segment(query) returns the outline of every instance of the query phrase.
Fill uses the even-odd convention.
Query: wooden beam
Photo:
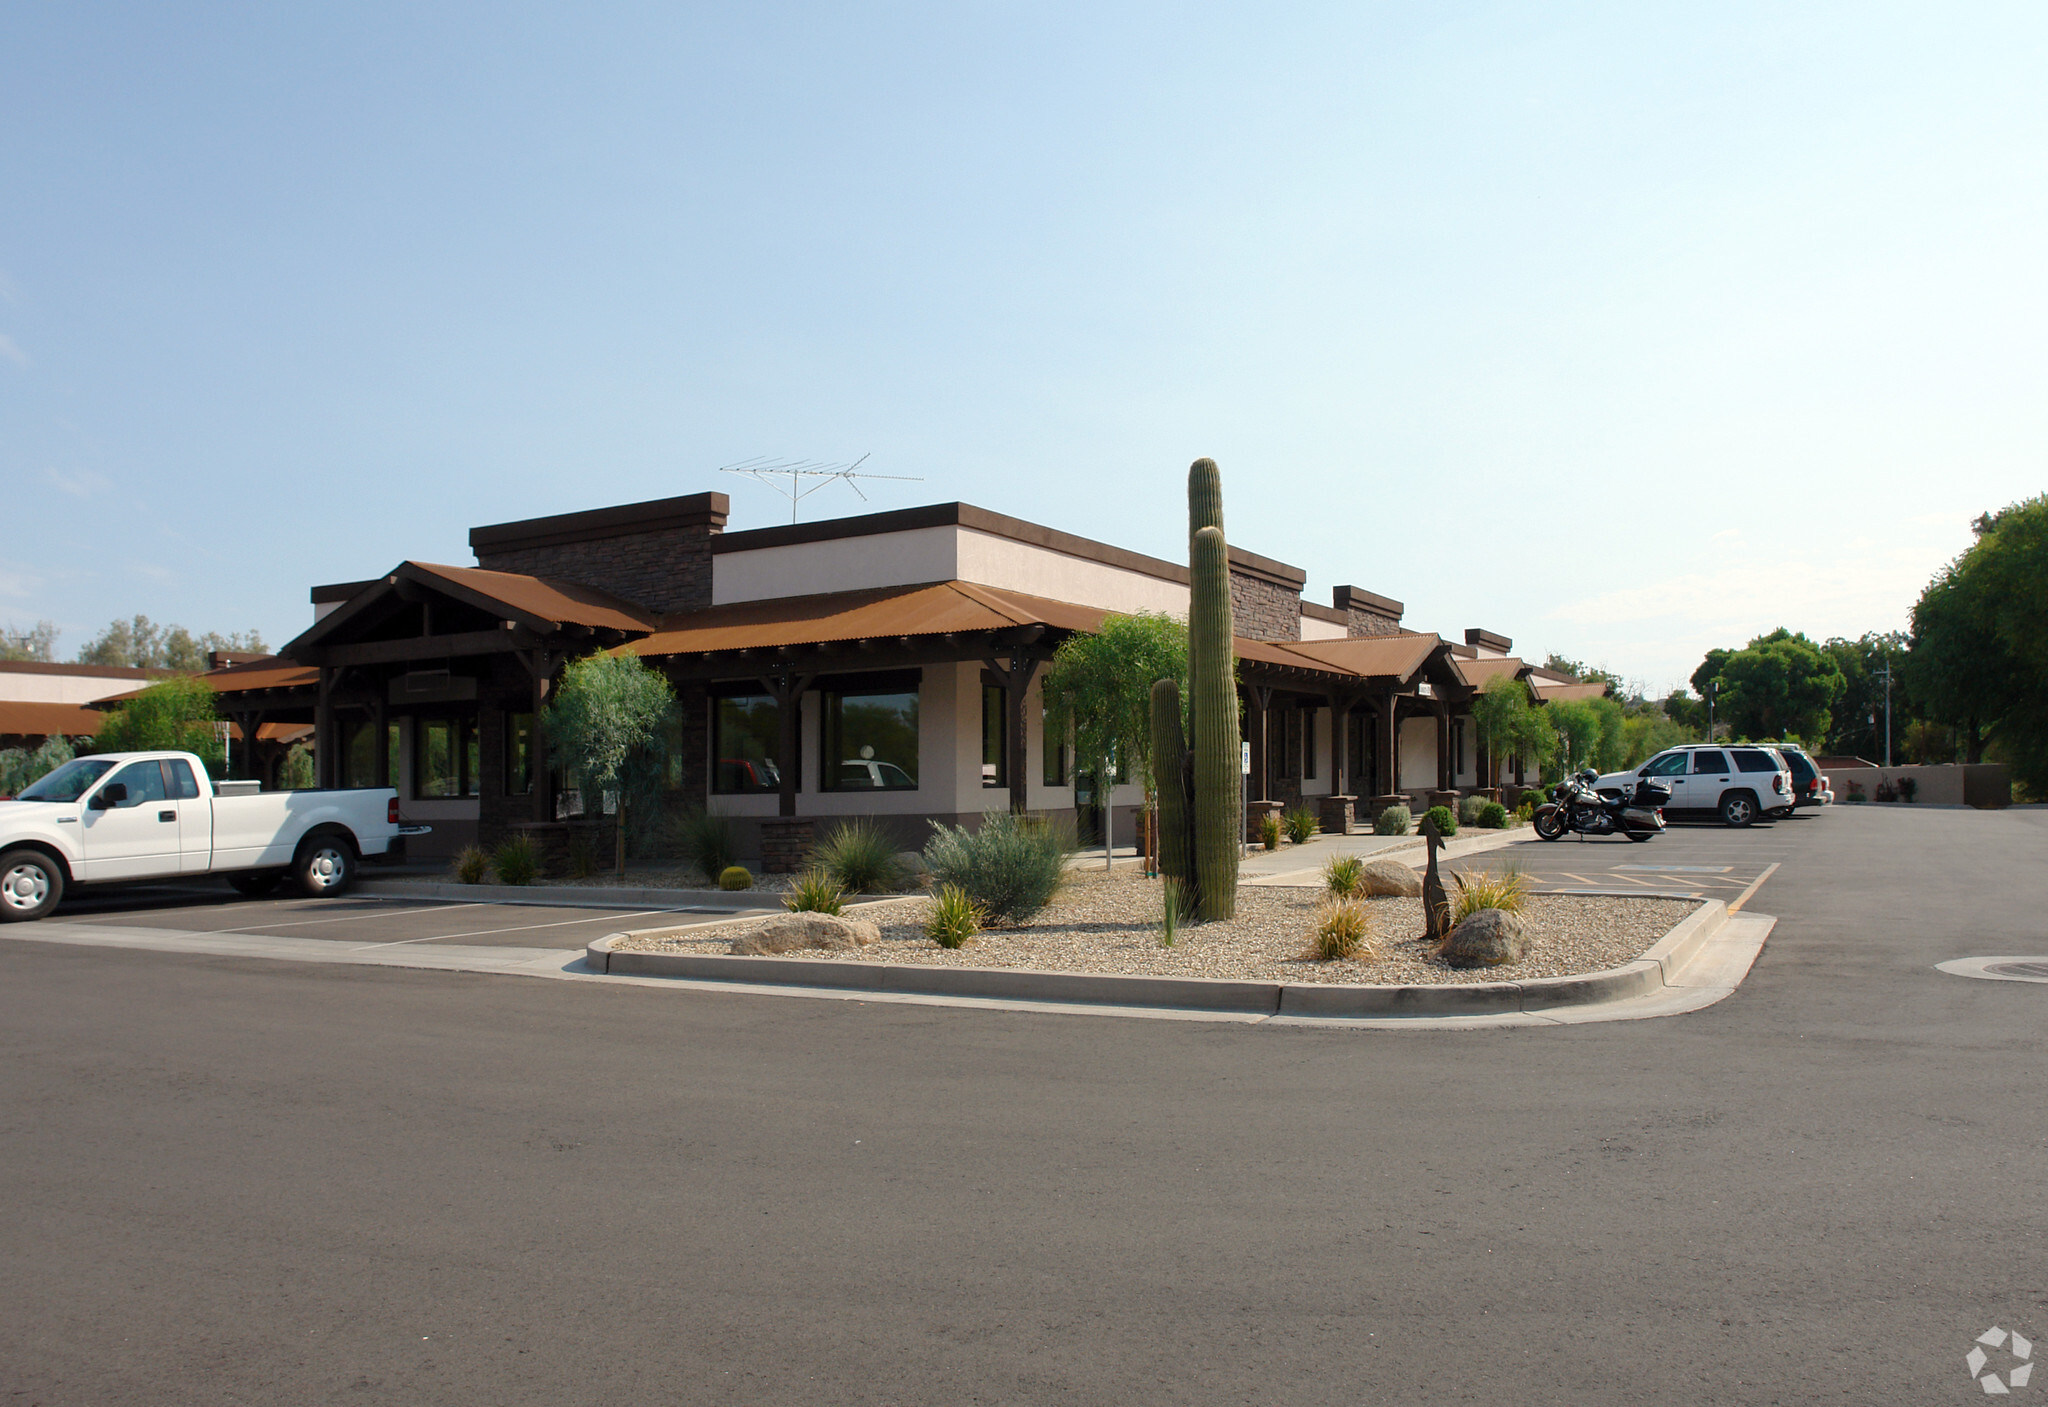
[[[322,647],[306,650],[306,663],[327,666],[353,666],[451,659],[461,657],[507,653],[535,649],[544,643],[541,638],[523,629],[490,630]]]

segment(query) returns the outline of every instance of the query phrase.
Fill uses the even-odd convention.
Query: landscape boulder
[[[1420,897],[1422,890],[1422,880],[1415,870],[1404,864],[1389,860],[1373,860],[1365,863],[1361,872],[1361,892],[1370,897],[1392,896],[1399,897]]]
[[[922,886],[929,881],[931,874],[930,867],[921,851],[908,850],[895,854],[893,859],[899,873],[907,884]]]
[[[1528,946],[1528,925],[1520,916],[1503,910],[1488,908],[1475,911],[1453,929],[1441,947],[1441,956],[1454,968],[1478,968],[1520,962],[1526,954]]]
[[[741,935],[733,941],[731,952],[735,955],[770,955],[805,949],[849,950],[870,945],[880,940],[879,927],[872,922],[813,912],[800,912],[783,915]]]

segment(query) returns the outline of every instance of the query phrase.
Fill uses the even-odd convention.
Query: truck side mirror
[[[127,799],[127,789],[125,784],[115,782],[103,787],[95,796],[91,804],[93,809],[108,809],[125,803]]]

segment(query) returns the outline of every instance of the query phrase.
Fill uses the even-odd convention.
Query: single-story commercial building
[[[712,492],[472,529],[473,566],[404,561],[373,578],[312,588],[315,623],[274,657],[207,675],[243,732],[278,723],[312,724],[322,785],[396,785],[408,818],[434,825],[433,852],[567,824],[578,809],[534,724],[566,662],[594,650],[629,650],[666,674],[678,693],[668,785],[680,798],[738,818],[772,865],[800,846],[815,821],[873,816],[916,845],[932,821],[972,824],[992,808],[1068,814],[1093,831],[1102,811],[1087,768],[1045,726],[1040,671],[1061,641],[1114,613],[1187,611],[1187,567],[958,502],[728,534],[728,497]],[[1514,658],[1508,638],[1474,628],[1455,641],[1405,628],[1401,602],[1352,586],[1337,586],[1328,605],[1303,599],[1304,570],[1233,546],[1230,561],[1252,798],[1270,807],[1317,806],[1328,826],[1346,826],[1396,800],[1419,806],[1480,785],[1485,766],[1468,720],[1472,698],[1498,679],[1522,678],[1540,697],[1592,689]],[[1108,796],[1115,835],[1128,841],[1140,787],[1123,780]]]

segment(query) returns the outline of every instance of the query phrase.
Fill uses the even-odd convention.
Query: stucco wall
[[[1436,789],[1438,780],[1436,737],[1436,721],[1431,716],[1403,718],[1398,725],[1398,791],[1412,793]]]
[[[1989,810],[2011,805],[2010,773],[1999,764],[1945,765],[1862,768],[1831,770],[1824,773],[1839,805],[1847,802],[1850,795],[1849,782],[1854,781],[1874,804],[1877,787],[1887,780],[1895,785],[1900,778],[1913,777],[1918,784],[1913,804],[1958,806],[1970,805]]]
[[[1303,615],[1299,618],[1300,640],[1344,639],[1350,634],[1346,626]]]
[[[81,705],[116,695],[134,692],[150,683],[150,679],[139,677],[126,679],[72,675],[0,671],[0,701]]]
[[[1179,583],[972,529],[949,525],[717,554],[713,559],[713,599],[720,604],[844,590],[897,586],[958,579],[1047,598],[1127,612],[1143,610],[1186,615],[1188,589]]]

